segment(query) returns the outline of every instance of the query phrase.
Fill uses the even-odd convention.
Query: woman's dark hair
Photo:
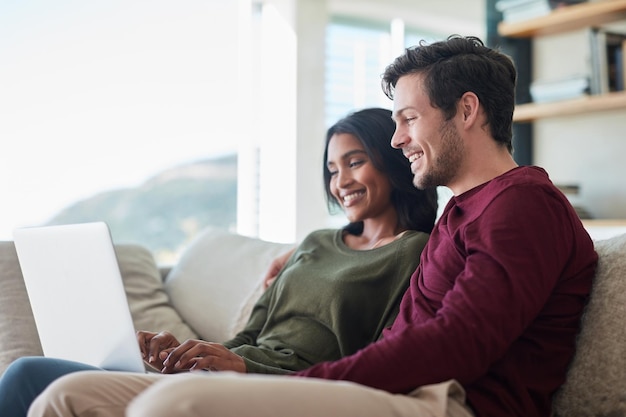
[[[404,54],[395,59],[386,69],[382,78],[382,87],[385,94],[393,99],[394,89],[400,77],[411,74],[422,74],[426,91],[433,106],[442,110],[444,117],[448,120],[456,114],[456,105],[463,94],[467,92],[475,93],[484,109],[492,137],[512,152],[512,119],[515,102],[515,87],[517,75],[515,67],[510,57],[494,49],[486,47],[480,39],[475,37],[462,37],[458,35],[452,35],[447,40],[428,44],[422,41],[416,46],[406,49]]]
[[[397,212],[399,226],[405,229],[414,230],[430,233],[433,228],[437,212],[437,193],[435,188],[423,190],[417,189],[413,184],[413,176],[410,169],[410,163],[404,156],[401,150],[392,148],[390,142],[395,130],[395,125],[391,118],[391,111],[380,108],[368,108],[350,114],[333,125],[327,131],[324,155],[323,173],[327,204],[330,211],[341,207],[332,194],[330,188],[331,175],[326,163],[328,156],[328,148],[330,140],[335,134],[352,134],[360,141],[373,164],[377,169],[388,177],[392,187],[391,200]],[[361,235],[363,228],[363,222],[355,222],[347,225],[344,229],[352,234]]]

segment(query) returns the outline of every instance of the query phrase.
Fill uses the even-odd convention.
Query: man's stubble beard
[[[439,131],[441,138],[441,147],[432,165],[425,171],[423,175],[414,177],[414,185],[419,189],[423,189],[440,186],[448,186],[456,176],[463,157],[463,153],[464,147],[463,142],[452,120],[442,122]]]

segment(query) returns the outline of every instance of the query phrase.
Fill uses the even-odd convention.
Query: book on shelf
[[[621,33],[598,28],[592,28],[589,30],[590,46],[591,80],[590,90],[591,94],[604,94],[615,91],[624,91],[624,48],[626,45],[626,33]]]
[[[626,74],[624,70],[626,62],[625,61],[624,49],[626,46],[626,40],[623,40],[621,48],[616,49],[615,54],[615,76],[616,78],[615,83],[615,87],[616,91],[624,91],[626,82]]]
[[[530,85],[530,92],[533,102],[540,103],[557,101],[571,99],[581,97],[589,94],[590,90],[590,83],[588,75],[573,75],[568,77],[557,79],[533,81]]]
[[[551,13],[553,9],[564,7],[575,4],[584,2],[588,0],[498,0],[495,5],[495,8],[502,13],[502,20],[506,22],[513,22],[526,20],[546,15]]]
[[[590,1],[595,1],[593,0],[549,0],[552,8],[554,9],[562,7],[565,7],[576,4],[583,3]]]
[[[579,201],[580,186],[577,184],[554,184],[568,199],[572,205],[578,215],[580,219],[590,219],[591,215],[584,207],[580,206]]]
[[[549,0],[500,0],[495,5],[496,9],[502,13],[502,20],[506,22],[512,22],[521,21],[549,14],[552,10],[550,5]]]

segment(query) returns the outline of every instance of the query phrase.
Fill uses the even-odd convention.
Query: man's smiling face
[[[395,86],[393,118],[396,124],[396,130],[391,142],[393,147],[402,149],[404,154],[410,161],[415,186],[421,189],[442,185],[449,186],[455,179],[462,162],[464,146],[462,140],[454,123],[455,118],[445,121],[441,110],[432,106],[428,95],[423,85],[423,74],[410,74],[400,78]]]

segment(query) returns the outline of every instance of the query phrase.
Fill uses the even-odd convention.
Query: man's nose
[[[407,141],[407,139],[406,141],[407,136],[403,131],[403,129],[396,127],[395,131],[391,139],[391,146],[394,148],[399,149],[405,146]]]

